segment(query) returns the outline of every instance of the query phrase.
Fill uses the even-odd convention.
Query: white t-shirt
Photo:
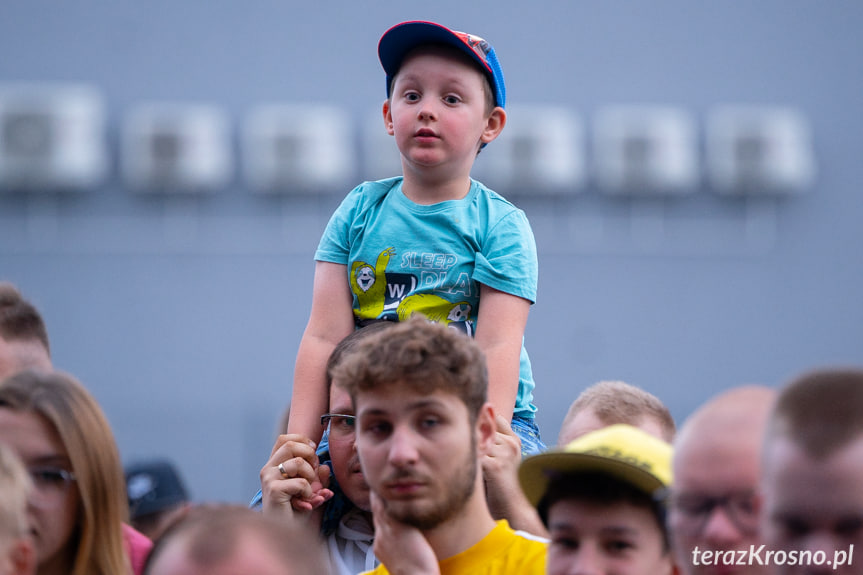
[[[338,575],[356,575],[363,572],[373,570],[379,563],[375,557],[373,551],[374,530],[370,518],[359,509],[355,508],[345,514],[341,519],[337,530],[327,537],[327,545],[332,565]]]

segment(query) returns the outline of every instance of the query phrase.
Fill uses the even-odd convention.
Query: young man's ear
[[[390,104],[390,100],[388,99],[383,102],[382,110],[385,127],[389,135],[394,135],[394,130],[393,125],[392,114]]]
[[[496,431],[495,416],[492,404],[487,402],[482,407],[479,412],[476,425],[477,429],[477,444],[479,452],[485,454],[490,450],[494,443]]]
[[[507,117],[505,110],[500,107],[495,107],[489,116],[486,120],[486,125],[481,137],[481,142],[487,144],[497,138],[504,128],[506,123]]]

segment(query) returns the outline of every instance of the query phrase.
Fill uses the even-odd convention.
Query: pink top
[[[147,557],[153,546],[152,541],[144,535],[127,524],[123,524],[123,533],[124,545],[132,566],[134,575],[141,575],[143,570],[144,564]]]

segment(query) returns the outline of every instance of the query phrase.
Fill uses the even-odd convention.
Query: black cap
[[[125,471],[130,513],[132,519],[160,511],[188,501],[188,494],[177,469],[171,462],[163,459],[150,460],[137,462],[126,467]]]

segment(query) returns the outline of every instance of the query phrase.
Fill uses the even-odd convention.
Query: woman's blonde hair
[[[69,566],[71,575],[114,575],[131,572],[131,566],[124,547],[122,524],[128,520],[128,506],[122,464],[112,431],[102,410],[95,398],[73,377],[65,373],[28,370],[10,377],[0,384],[0,407],[19,412],[29,412],[41,416],[55,428],[68,453],[80,498],[79,514],[76,527],[77,549],[73,565]]]

